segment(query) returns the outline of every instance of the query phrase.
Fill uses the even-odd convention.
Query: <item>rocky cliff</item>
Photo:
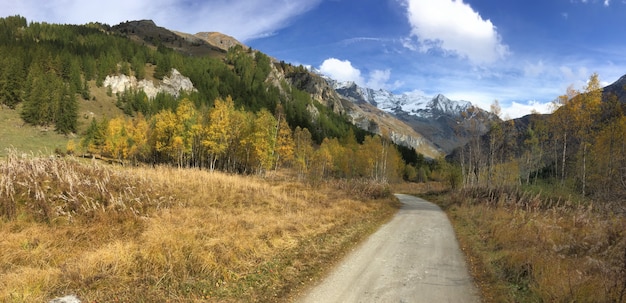
[[[162,81],[158,81],[156,86],[153,81],[144,79],[139,81],[134,76],[118,75],[110,75],[106,77],[103,83],[103,87],[110,87],[113,94],[124,92],[126,89],[136,89],[143,90],[149,98],[154,98],[159,93],[166,93],[171,95],[178,96],[181,91],[189,92],[196,91],[190,79],[184,76],[176,69],[172,69],[170,75],[164,77]]]

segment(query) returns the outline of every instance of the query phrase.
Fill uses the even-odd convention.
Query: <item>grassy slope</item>
[[[203,171],[165,168],[127,168],[102,166],[97,163],[66,158],[23,159],[14,153],[0,163],[0,298],[1,302],[44,302],[56,296],[75,293],[85,302],[208,302],[215,301],[238,302],[272,302],[289,300],[298,294],[298,290],[319,275],[350,247],[373,231],[396,211],[394,200],[390,198],[373,200],[362,193],[372,190],[379,192],[381,188],[368,184],[335,182],[314,188],[286,177],[276,180],[228,175]]]
[[[15,148],[18,152],[38,155],[39,154],[48,155],[53,153],[57,150],[64,151],[69,140],[81,140],[75,135],[71,135],[67,136],[56,133],[53,126],[48,128],[32,126],[24,123],[20,116],[21,106],[14,110],[4,107],[0,107],[0,157],[6,156],[8,148]],[[106,95],[106,89],[95,87],[95,82],[91,80],[90,87],[90,91],[92,96],[91,100],[84,100],[79,97],[78,134],[82,134],[90,124],[92,118],[101,119],[102,117],[111,118],[124,114],[123,112],[115,106],[115,97],[110,97]]]
[[[0,157],[6,156],[8,148],[15,148],[21,152],[39,154],[52,154],[57,148],[64,150],[68,140],[65,136],[55,133],[53,128],[47,129],[26,125],[22,120],[19,114],[19,110],[12,110],[5,107],[0,107]]]

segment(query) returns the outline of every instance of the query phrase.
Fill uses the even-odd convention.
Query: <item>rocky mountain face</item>
[[[466,101],[453,101],[440,94],[432,98],[427,97],[415,92],[397,94],[384,90],[375,90],[361,87],[352,82],[338,82],[332,79],[324,78],[336,90],[339,95],[362,107],[369,105],[374,106],[410,126],[427,141],[433,143],[435,148],[445,154],[450,153],[453,149],[466,143],[468,138],[468,128],[472,127],[483,132],[487,132],[487,125],[494,119],[500,119],[495,116],[477,107]]]
[[[172,69],[170,75],[165,77],[155,85],[153,81],[144,79],[139,81],[135,76],[117,75],[110,75],[106,77],[102,86],[111,88],[111,92],[114,94],[123,92],[128,89],[143,90],[149,98],[155,98],[158,93],[166,93],[177,97],[181,91],[188,92],[196,91],[190,79],[184,76],[176,69]]]
[[[369,103],[359,103],[339,93],[332,84],[332,81],[313,72],[304,70],[292,71],[279,70],[278,72],[282,78],[295,87],[310,94],[313,100],[319,102],[332,110],[336,113],[344,115],[349,118],[352,123],[360,128],[376,134],[384,135],[390,137],[393,142],[397,144],[413,148],[422,154],[427,157],[434,158],[441,156],[443,152],[436,145],[406,123],[398,119],[392,114],[385,111]]]

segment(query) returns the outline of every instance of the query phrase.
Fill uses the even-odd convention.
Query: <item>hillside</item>
[[[389,92],[377,93],[370,89],[357,87],[348,88],[344,85],[320,75],[315,71],[287,69],[284,64],[275,63],[278,68],[276,78],[286,80],[297,88],[309,93],[312,99],[329,108],[335,113],[346,115],[353,124],[366,131],[388,136],[397,144],[413,148],[420,153],[431,158],[436,158],[467,142],[464,117],[471,103],[451,101],[442,96],[437,96],[430,101],[426,107],[421,108],[419,113],[407,111],[398,106],[398,101],[408,107],[417,106],[427,97],[404,95],[394,96]],[[158,26],[150,21],[132,21],[112,27],[132,38],[140,37],[144,41],[156,41],[155,37],[161,37],[165,45],[185,54],[196,55],[220,55],[207,50],[204,54],[200,49],[206,45],[226,51],[233,46],[245,46],[231,37],[216,32],[202,32],[194,35],[180,32],[172,32]],[[192,45],[179,42],[179,36]],[[479,123],[484,124],[489,121],[485,120]],[[279,88],[281,83],[274,83]],[[350,88],[356,92],[350,93]]]
[[[473,117],[462,113],[468,108],[458,108],[453,112],[442,112],[428,116],[392,109],[390,104],[355,98],[334,83],[314,72],[298,69],[254,51],[232,38],[218,33],[202,32],[195,35],[172,31],[159,26],[149,20],[127,22],[112,26],[97,24],[70,27],[47,25],[41,27],[47,31],[75,31],[78,36],[85,35],[109,42],[95,46],[84,44],[82,49],[75,50],[73,55],[82,56],[83,52],[99,51],[88,54],[96,63],[76,62],[76,67],[83,70],[84,83],[80,83],[80,76],[72,73],[73,89],[84,99],[98,95],[97,102],[107,102],[112,96],[117,107],[128,116],[140,111],[144,116],[152,116],[164,106],[175,109],[171,102],[177,101],[160,98],[157,106],[149,109],[139,95],[117,96],[108,95],[104,98],[101,92],[105,78],[120,75],[124,77],[135,77],[137,82],[158,86],[160,81],[174,68],[191,81],[198,91],[185,97],[192,98],[196,106],[203,104],[210,106],[215,99],[231,96],[237,106],[241,105],[254,112],[264,107],[273,113],[278,103],[286,110],[287,119],[292,129],[298,126],[309,129],[318,144],[326,137],[343,137],[351,127],[358,140],[362,141],[366,133],[378,134],[390,138],[394,143],[413,149],[429,158],[436,158],[467,141],[464,119]],[[98,108],[79,100],[76,117],[86,117],[100,119],[113,117],[112,112],[100,114]],[[64,131],[83,134],[89,121],[79,120]],[[50,126],[53,115],[46,119],[38,113],[33,113],[30,123]],[[116,54],[117,58],[100,58],[100,49],[108,49],[108,54]],[[299,95],[284,85],[289,85],[298,90],[308,93],[308,97]],[[404,104],[410,106],[417,101],[409,98]],[[106,38],[100,34],[108,32],[116,35]],[[120,89],[113,89],[113,95],[121,93]],[[341,125],[347,121],[357,127]],[[233,56],[232,49],[238,49],[239,54]],[[259,57],[252,60],[246,59],[245,56]],[[65,75],[61,75],[61,81],[68,81]],[[154,93],[148,93],[148,98],[155,98]],[[23,40],[23,47],[31,47]],[[34,23],[31,28],[42,26]],[[123,42],[120,37],[130,39]],[[360,92],[368,89],[357,88]],[[26,74],[18,77],[25,79]],[[146,85],[140,85],[144,91]]]
[[[262,53],[243,46],[232,39],[218,34],[199,34],[204,39],[216,41],[217,46],[187,38],[147,21],[134,21],[111,27],[103,24],[91,24],[79,26],[27,22],[23,17],[0,18],[0,33],[5,37],[0,44],[0,54],[12,54],[1,57],[0,86],[2,104],[17,112],[26,124],[64,134],[66,138],[55,145],[55,152],[108,157],[119,163],[149,163],[201,168],[247,174],[254,173],[264,174],[285,167],[299,170],[299,177],[314,180],[327,177],[368,178],[385,182],[403,178],[406,163],[415,166],[419,161],[416,151],[391,144],[389,133],[384,128],[391,124],[379,123],[380,136],[352,124],[349,111],[334,106],[340,104],[357,108],[350,102],[339,99],[332,88],[328,88],[329,95],[320,98],[314,93],[302,91],[285,73],[300,69],[274,60]],[[202,55],[186,52],[192,48],[211,52]],[[2,144],[29,147],[20,143],[7,140]],[[234,44],[226,52],[221,48]]]
[[[111,30],[124,35],[139,43],[146,43],[155,48],[160,45],[162,45],[187,55],[200,56],[208,56],[212,57],[223,58],[227,52],[228,48],[234,44],[228,43],[229,47],[224,46],[219,39],[208,39],[192,35],[171,31],[165,28],[157,26],[152,20],[141,20],[137,21],[130,21],[113,26]]]

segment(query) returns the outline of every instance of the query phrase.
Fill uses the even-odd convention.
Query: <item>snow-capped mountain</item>
[[[327,78],[329,82],[339,94],[353,102],[366,102],[375,106],[380,109],[392,114],[406,114],[422,118],[431,119],[444,115],[453,116],[457,116],[466,111],[473,105],[469,102],[465,101],[452,101],[440,93],[434,97],[427,97],[418,92],[411,92],[399,94],[394,94],[389,91],[381,89],[377,90],[361,87],[351,81],[344,82],[340,82]]]
[[[486,131],[489,121],[498,118],[466,101],[457,101],[451,100],[441,94],[429,98],[418,92],[412,92],[397,94],[381,89],[377,90],[361,87],[353,82],[341,82],[322,76],[335,91],[342,97],[361,107],[366,106],[373,106],[389,114],[410,126],[438,149],[445,154],[450,152],[455,148],[467,142],[468,128],[473,127]],[[471,120],[479,123],[467,123]]]

